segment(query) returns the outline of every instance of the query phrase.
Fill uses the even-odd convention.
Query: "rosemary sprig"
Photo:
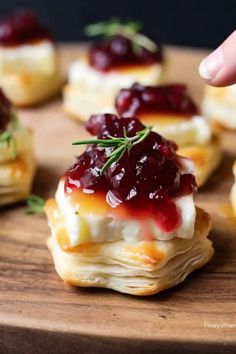
[[[32,194],[27,197],[26,202],[28,206],[27,210],[26,208],[26,213],[29,214],[39,214],[44,212],[45,200],[41,197],[37,195],[33,194]]]
[[[110,37],[115,35],[120,34],[127,38],[131,40],[133,44],[136,51],[141,47],[145,48],[151,52],[155,52],[157,49],[157,44],[147,37],[139,32],[142,27],[141,23],[136,21],[130,21],[123,23],[117,18],[114,18],[107,21],[97,23],[88,25],[85,27],[84,31],[87,36],[96,36],[101,35],[106,37]]]
[[[129,32],[132,33],[136,33],[141,30],[142,26],[143,25],[139,22],[135,21],[131,21],[124,23],[123,23],[117,18],[111,18],[110,20],[96,23],[88,25],[85,27],[84,31],[87,36],[96,36],[101,35],[108,36],[112,36],[119,33]]]
[[[106,171],[113,163],[117,163],[122,157],[125,153],[125,151],[129,153],[132,148],[136,145],[142,142],[149,134],[152,129],[151,125],[150,127],[146,127],[142,130],[137,132],[134,136],[130,137],[127,136],[127,132],[124,126],[124,137],[114,137],[108,134],[108,139],[94,139],[78,141],[72,143],[72,145],[97,144],[96,145],[103,148],[114,148],[107,156],[107,160],[100,170],[100,175],[103,175]]]
[[[7,130],[7,131],[2,132],[0,135],[0,144],[5,146],[9,146],[12,138],[12,136],[11,132]]]
[[[12,159],[14,160],[16,157],[16,146],[14,138],[12,132],[10,130],[6,130],[0,134],[0,146],[4,146],[10,147],[12,144]]]
[[[7,130],[6,130],[1,133],[0,134],[0,147],[3,146],[5,147],[6,145],[9,149],[10,146],[12,146],[12,159],[14,160],[16,157],[17,153],[17,149],[15,140],[13,134],[13,130],[17,129],[18,125],[18,120],[16,115],[15,112],[12,112],[11,119],[11,121]]]

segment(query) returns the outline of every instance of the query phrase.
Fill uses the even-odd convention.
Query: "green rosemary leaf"
[[[109,158],[114,156],[115,155],[119,154],[121,150],[122,151],[123,150],[125,146],[124,145],[120,145],[120,146],[112,151],[108,156]]]
[[[116,162],[116,163],[121,159],[124,154],[126,150],[124,146],[122,146],[118,149],[120,150],[115,153],[117,154],[112,155],[108,155],[108,159],[101,169],[100,171],[100,175],[103,175],[106,171],[112,164]]]
[[[150,39],[146,36],[140,33],[136,33],[133,39],[134,45],[136,46],[136,50],[138,50],[138,47],[142,47],[147,49],[147,50],[151,52],[155,52],[157,49],[157,44]]]
[[[7,130],[0,134],[0,146],[5,146],[9,148],[11,145],[12,149],[12,159],[14,160],[16,157],[16,143],[12,133],[10,130]]]
[[[144,129],[144,130],[137,133],[137,136],[139,136],[139,139],[134,142],[133,145],[136,145],[143,141],[149,134],[153,127],[151,126],[148,127]]]
[[[10,131],[4,131],[4,132],[0,134],[0,144],[3,145],[9,146],[10,142],[12,138],[12,135]]]
[[[26,209],[26,213],[29,214],[39,214],[44,212],[45,200],[41,197],[37,195],[33,194],[30,194],[26,200],[26,204],[27,202],[28,208]]]
[[[91,139],[87,140],[84,140],[73,142],[72,145],[79,145],[94,144],[98,144],[104,142],[104,140],[102,139]]]

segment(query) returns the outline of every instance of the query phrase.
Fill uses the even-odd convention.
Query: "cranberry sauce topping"
[[[131,148],[130,152],[125,152],[121,159],[110,166],[102,176],[99,171],[107,160],[107,155],[115,148],[103,148],[93,144],[88,146],[84,153],[78,157],[76,162],[65,175],[65,193],[69,194],[75,190],[79,189],[85,193],[104,193],[106,201],[113,208],[122,205],[127,209],[129,215],[139,218],[153,217],[161,228],[166,231],[171,231],[177,227],[181,219],[173,198],[193,193],[196,189],[196,185],[194,176],[188,173],[185,174],[181,173],[181,160],[176,154],[177,145],[166,140],[158,134],[154,132],[150,132],[148,136],[142,141]],[[106,139],[110,136],[117,137],[123,137],[125,128],[127,136],[131,137],[145,128],[138,119],[128,118],[120,118],[111,114],[104,114],[102,115],[93,115],[87,123],[87,130],[93,135],[97,135],[99,139]]]
[[[4,94],[1,88],[0,89],[0,132],[4,131],[9,123],[11,119],[11,104]]]
[[[145,65],[161,62],[162,60],[162,52],[160,46],[158,46],[156,52],[151,52],[146,49],[142,47],[135,49],[134,43],[129,39],[121,35],[115,35],[108,40],[96,43],[92,45],[89,51],[89,62],[92,67],[97,70],[102,71],[107,71],[113,68],[138,64],[147,64]]]
[[[42,27],[37,18],[35,14],[30,10],[24,10],[20,11],[17,11],[13,14],[5,19],[0,21],[0,45],[5,46],[13,46],[30,43],[36,41],[44,39],[52,39],[51,33],[46,29]]]
[[[153,87],[145,86],[135,83],[128,89],[122,89],[119,93],[116,99],[116,109],[119,115],[125,117],[132,117],[140,113],[166,113],[183,114],[187,116],[198,114],[198,109],[197,107],[187,92],[187,89],[185,85],[180,85],[175,84],[169,85],[164,85]]]

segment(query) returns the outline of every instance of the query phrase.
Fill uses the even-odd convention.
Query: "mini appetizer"
[[[32,139],[30,131],[26,128],[22,126],[18,120],[16,115],[10,102],[4,95],[2,90],[0,88],[0,206],[8,204],[25,199],[28,195],[30,191],[35,169],[35,161],[33,153]]]
[[[69,70],[69,81],[64,90],[64,108],[67,113],[84,122],[92,114],[100,112],[105,112],[107,107],[113,107],[115,96],[122,87],[126,87],[131,85],[137,81],[146,85],[158,84],[162,70],[162,51],[159,45],[158,45],[139,32],[140,28],[137,23],[123,24],[116,22],[101,23],[88,26],[86,33],[90,35],[102,34],[107,35],[105,39],[90,46],[86,53],[73,63]]]
[[[0,22],[0,85],[9,99],[17,106],[29,106],[40,102],[55,94],[60,88],[62,81],[59,71],[58,60],[58,54],[53,43],[51,34],[41,26],[36,17],[30,10],[25,11],[19,11]]]
[[[47,200],[45,208],[51,230],[51,236],[48,242],[59,276],[66,282],[72,285],[86,287],[103,287],[134,295],[151,295],[182,282],[188,274],[207,263],[213,254],[212,242],[206,238],[210,228],[210,216],[195,206],[193,197],[196,187],[195,179],[189,170],[189,160],[176,154],[176,144],[165,139],[134,118],[119,118],[113,114],[93,115],[87,123],[87,130],[99,138],[73,144],[89,144],[84,152],[60,180],[55,198]]]
[[[206,116],[210,119],[215,127],[220,128],[225,128],[235,130],[236,128],[236,103],[235,99],[236,91],[236,85],[232,85],[227,87],[218,87],[206,86],[205,95],[203,102],[203,111]]]
[[[219,164],[221,159],[221,149],[219,141],[216,137],[212,135],[211,128],[207,121],[203,116],[199,115],[199,110],[189,95],[185,85],[165,85],[153,87],[134,84],[130,88],[121,90],[116,99],[116,109],[119,115],[125,117],[137,117],[144,125],[152,125],[154,130],[161,134],[167,139],[173,140],[179,145],[179,154],[189,157],[193,160],[195,167],[195,174],[198,186],[202,186]]]

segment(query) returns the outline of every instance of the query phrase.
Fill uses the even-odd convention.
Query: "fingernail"
[[[199,68],[199,73],[202,78],[206,80],[210,80],[214,78],[221,69],[223,68],[224,64],[224,58],[223,54],[222,47],[220,46],[200,63]]]

